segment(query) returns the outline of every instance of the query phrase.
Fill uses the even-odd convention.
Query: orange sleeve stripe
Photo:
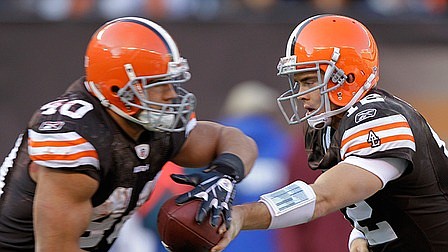
[[[348,142],[355,138],[366,134],[371,130],[372,130],[375,132],[385,130],[402,127],[410,128],[408,123],[406,122],[395,122],[397,123],[393,123],[379,126],[363,130],[356,133],[343,140],[341,144],[341,147],[345,145]]]
[[[84,139],[83,138],[79,138],[79,139],[67,141],[34,141],[30,139],[29,140],[29,146],[32,147],[65,147],[77,145],[82,144],[88,142]]]
[[[84,157],[88,157],[98,159],[98,155],[96,151],[92,150],[88,151],[84,151],[73,154],[63,154],[65,155],[57,154],[52,154],[34,155],[30,155],[32,160],[39,160],[44,161],[55,160],[59,160],[63,161],[64,160],[71,161],[79,159]]]
[[[405,140],[409,140],[410,141],[415,142],[413,136],[407,135],[397,135],[393,136],[381,138],[381,144],[387,143],[390,142]],[[351,152],[366,148],[371,148],[371,144],[367,142],[365,142],[363,143],[354,145],[348,148],[346,152],[344,153],[351,153]]]

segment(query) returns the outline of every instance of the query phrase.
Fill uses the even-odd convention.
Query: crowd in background
[[[364,16],[379,17],[385,18],[390,17],[399,17],[412,18],[419,17],[448,18],[448,0],[1,0],[0,5],[0,21],[26,21],[38,19],[48,21],[103,19],[108,19],[120,16],[129,15],[145,16],[155,20],[197,20],[201,21],[226,20],[255,20],[266,19],[274,21],[289,16],[284,14],[290,11],[296,11],[313,9],[320,12],[340,13],[345,12],[360,13]]]

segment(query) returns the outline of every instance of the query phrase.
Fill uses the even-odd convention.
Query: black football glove
[[[195,186],[193,190],[183,194],[176,198],[176,203],[181,204],[196,199],[202,199],[202,203],[198,211],[195,220],[201,224],[209,212],[211,213],[210,224],[215,227],[219,224],[221,213],[223,214],[223,218],[227,228],[230,228],[232,203],[236,194],[235,187],[236,183],[242,180],[244,176],[244,166],[241,160],[235,155],[228,153],[221,155],[211,163],[209,167],[202,172],[187,175],[177,174],[172,174],[171,177],[175,182]]]
[[[235,194],[235,187],[236,181],[232,177],[223,174],[217,171],[211,171],[207,172],[195,173],[190,175],[172,174],[171,177],[174,181],[178,183],[191,185],[196,187],[192,190],[179,196],[176,200],[176,204],[181,204],[194,199],[202,199],[203,201],[199,209],[195,218],[197,222],[202,223],[209,211],[211,212],[210,223],[213,227],[218,225],[222,212],[227,226],[228,228],[231,220],[231,216],[230,212]]]

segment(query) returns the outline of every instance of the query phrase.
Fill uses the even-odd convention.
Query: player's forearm
[[[238,129],[231,127],[224,127],[221,132],[221,140],[218,148],[218,152],[223,153],[230,153],[234,154],[240,158],[244,165],[245,175],[249,173],[258,155],[258,149],[255,141],[251,138],[243,134],[243,132]]]
[[[37,186],[34,200],[33,219],[35,238],[37,251],[81,251],[79,241],[80,237],[88,227],[92,214],[91,197],[98,187],[97,181],[83,174],[73,173],[40,167],[37,179]]]
[[[55,209],[49,207],[45,209],[39,204],[35,208],[34,214],[35,244],[35,252],[41,252],[50,251],[77,252],[81,251],[79,245],[79,235],[73,235],[70,228],[74,228],[71,222],[67,222],[62,216],[64,212],[58,213],[52,210]]]
[[[234,208],[238,208],[238,212],[239,210],[243,216],[242,230],[267,229],[269,225],[271,220],[271,216],[269,211],[265,204],[257,202],[247,204],[235,206]]]
[[[83,217],[82,212],[75,208],[68,208],[64,210],[59,208],[56,212],[55,208],[42,208],[42,206],[37,206],[35,212],[35,219],[34,223],[35,227],[35,241],[36,251],[40,252],[49,251],[74,252],[84,251],[80,249],[79,240],[81,235],[86,228],[88,222]],[[84,216],[90,216],[90,212]],[[78,214],[71,214],[76,213]]]
[[[356,203],[369,197],[381,189],[382,184],[380,179],[370,172],[352,165],[343,163],[340,163],[322,174],[314,183],[310,185],[313,189],[316,195],[316,204],[313,219],[319,218],[349,205]]]

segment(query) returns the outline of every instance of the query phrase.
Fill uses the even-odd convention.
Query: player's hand
[[[223,214],[226,227],[230,227],[232,202],[235,196],[235,188],[236,180],[230,176],[215,170],[208,170],[201,172],[187,175],[177,174],[172,174],[171,177],[175,182],[195,186],[193,190],[183,194],[176,198],[176,203],[181,204],[196,199],[202,199],[203,201],[196,216],[196,221],[201,224],[209,212],[211,212],[210,224],[215,227],[219,224],[221,213]]]
[[[218,232],[223,235],[223,236],[219,242],[211,249],[211,252],[219,252],[224,250],[229,244],[239,233],[241,231],[244,220],[243,217],[242,209],[240,206],[236,206],[233,208],[232,215],[232,219],[230,227],[228,227],[223,224],[218,228]]]
[[[350,252],[370,252],[369,247],[368,249],[368,244],[366,240],[362,238],[358,238],[354,240],[353,240],[350,246]]]

